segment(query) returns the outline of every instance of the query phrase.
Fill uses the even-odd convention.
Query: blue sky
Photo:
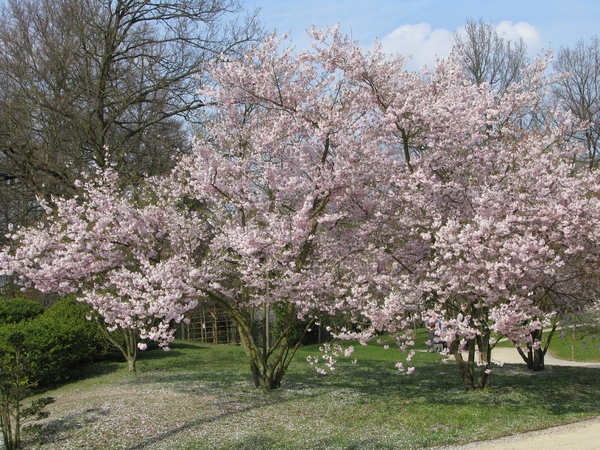
[[[452,33],[462,27],[468,17],[492,22],[507,38],[523,37],[531,57],[545,49],[557,49],[563,46],[572,46],[577,40],[600,36],[600,0],[370,0],[278,0],[245,0],[245,6],[249,9],[261,7],[261,20],[268,30],[278,29],[279,34],[292,31],[293,43],[300,48],[308,46],[304,31],[313,24],[321,28],[339,23],[343,32],[349,34],[364,47],[369,47],[376,37],[380,40],[385,51],[413,55],[408,68],[416,69],[424,64],[432,66],[436,56],[446,57],[450,49]]]

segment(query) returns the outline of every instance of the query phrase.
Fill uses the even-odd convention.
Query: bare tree
[[[462,66],[472,81],[478,85],[487,82],[492,89],[504,92],[508,86],[521,78],[522,70],[527,63],[526,46],[523,40],[513,41],[507,39],[496,31],[493,24],[484,22],[481,18],[477,23],[472,19],[468,19],[464,27],[464,33],[456,31],[453,36],[454,48],[460,58]]]
[[[554,86],[553,93],[556,99],[568,110],[581,121],[584,127],[582,131],[574,136],[585,143],[587,150],[587,160],[590,170],[598,165],[598,154],[600,139],[600,40],[596,37],[592,37],[589,42],[582,40],[578,41],[573,48],[565,47],[560,49],[553,64],[554,70],[560,75]]]
[[[256,13],[244,14],[240,0],[4,0],[0,10],[0,192],[3,197],[1,220],[20,222],[32,207],[36,195],[68,194],[73,191],[74,180],[93,167],[116,166],[124,184],[135,184],[146,174],[159,174],[169,170],[173,163],[173,156],[190,146],[189,122],[203,102],[196,94],[207,61],[222,55],[232,56],[262,35]]]

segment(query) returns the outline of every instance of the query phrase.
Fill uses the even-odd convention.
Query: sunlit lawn
[[[377,449],[422,448],[475,441],[595,417],[600,414],[600,370],[556,367],[537,373],[530,372],[522,365],[507,365],[493,370],[492,389],[484,392],[464,392],[456,365],[452,362],[442,363],[438,354],[417,352],[410,364],[417,368],[413,375],[400,374],[394,363],[406,357],[396,348],[385,349],[376,343],[365,346],[354,343],[355,353],[349,358],[340,357],[335,371],[325,376],[317,375],[306,361],[306,357],[320,354],[317,345],[304,347],[298,352],[281,389],[269,393],[253,388],[242,348],[235,346],[215,346],[189,341],[177,341],[170,352],[155,351],[143,353],[139,362],[139,373],[132,379],[121,364],[118,371],[106,371],[106,366],[96,366],[95,372],[101,375],[72,383],[73,390],[91,389],[101,383],[159,383],[165,392],[185,390],[195,395],[221,399],[226,404],[236,405],[234,412],[199,421],[189,417],[195,428],[170,446],[165,442],[162,448],[283,449]]]
[[[557,337],[551,341],[550,349],[550,353],[554,356],[558,358],[577,361],[594,362],[600,362],[600,330],[596,329],[582,329],[576,332],[575,341],[573,337],[571,330],[567,330],[564,334],[564,338]]]

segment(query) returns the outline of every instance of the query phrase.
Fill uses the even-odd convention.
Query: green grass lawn
[[[299,350],[281,389],[270,392],[258,390],[253,387],[243,351],[239,346],[217,346],[188,341],[176,341],[170,352],[154,351],[142,353],[138,365],[138,374],[127,373],[125,364],[111,363],[92,366],[85,378],[44,394],[60,396],[63,403],[70,394],[81,396],[83,392],[103,386],[154,386],[163,395],[185,394],[195,397],[199,405],[209,397],[209,405],[192,410],[174,430],[152,438],[152,446],[143,448],[230,449],[414,449],[476,441],[595,417],[600,414],[600,369],[555,367],[536,373],[528,371],[524,365],[507,365],[494,369],[491,389],[483,392],[464,392],[456,365],[452,362],[442,363],[438,354],[417,352],[410,364],[417,368],[412,375],[400,374],[393,364],[406,356],[392,346],[387,350],[375,343],[364,346],[354,343],[355,353],[349,358],[340,357],[335,371],[325,376],[318,375],[306,361],[307,356],[319,355],[318,346],[308,346]],[[123,430],[103,430],[104,437],[116,432],[124,448],[142,448],[142,442],[129,439]]]
[[[566,332],[564,338],[556,337],[551,341],[549,351],[553,356],[561,359],[585,362],[600,362],[600,330],[585,330],[576,333],[576,339],[574,340],[571,332]]]

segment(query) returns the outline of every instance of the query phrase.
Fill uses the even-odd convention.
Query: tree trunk
[[[521,347],[517,346],[517,350],[529,369],[533,371],[540,371],[544,369],[544,360],[545,352],[540,348],[533,348],[529,343],[527,346],[527,353]]]
[[[546,339],[545,345],[542,347],[541,342],[543,331],[542,329],[536,330],[531,333],[532,341],[527,343],[527,354],[520,346],[516,345],[517,350],[526,364],[528,369],[534,371],[541,371],[545,369],[545,364],[544,359],[553,335],[556,329],[558,321],[554,320],[552,327]],[[539,344],[534,344],[539,341]]]
[[[128,364],[128,372],[136,372],[137,348],[137,335],[136,331],[129,329],[120,329],[123,338],[119,339],[116,334],[108,331],[105,326],[98,317],[94,317],[98,326],[102,334],[112,346],[116,348],[121,352]]]
[[[474,390],[474,359],[475,353],[473,340],[468,340],[468,359],[465,361],[460,350],[459,342],[453,341],[451,345],[451,350],[454,356],[459,369],[464,388],[468,391]]]
[[[491,385],[491,370],[490,372],[491,357],[490,332],[487,332],[475,339],[468,340],[468,359],[465,361],[457,341],[452,342],[450,347],[459,369],[465,390],[470,391],[478,389],[488,389]],[[480,353],[480,360],[476,362],[476,350],[478,349]]]
[[[131,372],[136,372],[136,357],[134,356],[132,357],[128,357],[127,359],[128,367],[128,371]]]
[[[2,395],[3,399],[2,399],[1,424],[2,432],[3,436],[4,446],[7,450],[13,449],[13,445],[12,426],[9,409],[9,402],[8,395],[3,392]]]
[[[205,290],[205,293],[218,303],[229,315],[233,319],[237,326],[243,348],[249,363],[252,377],[256,387],[268,390],[276,389],[280,387],[283,378],[303,338],[313,321],[309,323],[295,346],[291,347],[289,338],[294,330],[294,326],[297,320],[295,307],[291,304],[287,304],[286,325],[278,339],[269,348],[259,344],[252,331],[252,318],[247,309],[220,292]]]
[[[536,348],[533,352],[534,357],[533,359],[533,363],[530,369],[534,371],[539,371],[544,370],[545,366],[544,361],[545,354],[546,352],[540,348]]]
[[[491,385],[491,356],[492,346],[490,342],[491,333],[488,329],[482,335],[478,336],[477,340],[480,353],[480,366],[478,382],[478,389],[488,389]]]
[[[280,387],[284,372],[279,351],[271,358],[269,358],[270,354],[265,355],[260,350],[254,338],[240,330],[242,345],[249,362],[251,374],[256,387],[268,390],[276,389]],[[281,349],[286,349],[285,345]]]
[[[295,346],[290,355],[289,336],[292,331],[292,327],[288,326],[272,347],[268,349],[259,345],[251,331],[251,325],[248,314],[240,314],[234,318],[238,326],[243,348],[248,359],[253,380],[256,387],[268,390],[276,389],[280,387],[281,383],[293,356],[299,344]],[[240,323],[236,317],[240,319],[247,319]]]

